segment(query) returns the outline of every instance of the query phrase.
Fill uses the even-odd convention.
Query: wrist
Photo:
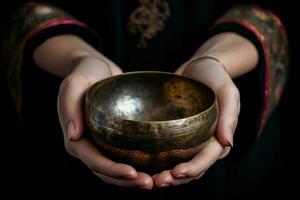
[[[228,73],[233,78],[237,77],[246,73],[250,71],[255,68],[258,62],[258,53],[256,48],[253,43],[246,38],[236,33],[230,32],[223,32],[225,33],[220,33],[212,37],[203,44],[197,51],[194,57],[199,57],[210,56],[216,58],[225,66]]]
[[[109,64],[107,62],[100,58],[96,56],[83,56],[79,61],[72,69],[68,75],[70,75],[79,74],[84,76],[88,79],[90,83],[93,83],[97,81],[106,77],[112,76],[112,71]]]
[[[92,52],[90,52],[86,50],[77,50],[70,53],[70,64],[68,67],[67,75],[68,75],[74,71],[81,67],[86,68],[90,68],[104,67],[110,69],[111,67],[108,61]]]
[[[184,74],[188,73],[190,71],[194,71],[191,69],[194,65],[195,66],[199,68],[203,67],[207,65],[214,66],[216,65],[222,67],[224,69],[227,74],[228,72],[228,71],[226,67],[218,58],[211,56],[200,56],[198,57],[193,57],[188,61],[184,70],[183,73]]]
[[[200,57],[198,58],[193,58],[189,61],[188,62],[182,74],[187,77],[197,80],[198,80],[212,88],[214,90],[225,84],[232,83],[232,80],[226,69],[222,63],[218,60],[217,59],[213,59],[210,57]]]

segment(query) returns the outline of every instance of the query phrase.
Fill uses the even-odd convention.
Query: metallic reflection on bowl
[[[215,129],[218,116],[218,109],[216,99],[212,90],[200,82],[170,73],[160,72],[131,72],[105,79],[93,85],[86,94],[85,105],[85,115],[86,121],[91,133],[92,138],[99,147],[112,155],[122,159],[122,161],[138,167],[166,167],[186,160],[190,158],[198,152],[209,138],[213,135]]]

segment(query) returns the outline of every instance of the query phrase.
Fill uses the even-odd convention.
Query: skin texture
[[[232,78],[242,75],[252,70],[257,65],[258,59],[257,51],[252,43],[238,34],[229,32],[216,35],[205,42],[189,60],[179,67],[175,73],[200,81],[212,88],[216,94],[220,111],[220,114],[215,135],[211,138],[207,144],[196,156],[188,162],[179,164],[172,169],[164,171],[153,176],[138,171],[129,165],[115,162],[106,157],[83,135],[83,119],[82,108],[83,98],[88,88],[94,83],[104,78],[122,73],[122,70],[110,60],[78,37],[73,35],[61,35],[50,38],[40,45],[35,51],[33,56],[36,63],[40,68],[53,74],[64,78],[59,91],[57,104],[59,117],[64,136],[64,141],[65,147],[69,154],[81,160],[86,166],[92,170],[94,174],[107,183],[122,187],[126,187],[146,189],[151,189],[155,187],[166,187],[176,185],[185,184],[193,180],[200,178],[211,165],[228,154],[233,144],[233,135],[237,124],[240,106],[239,92],[233,82]],[[211,56],[217,58],[221,63],[209,58],[203,59],[199,59],[194,62],[190,62],[195,59],[203,56]]]
[[[242,75],[254,69],[258,62],[258,54],[253,44],[244,38],[234,33],[221,33],[211,38],[199,48],[192,58],[181,66],[176,72],[177,73],[204,83],[213,89],[217,97],[220,111],[217,127],[214,137],[210,139],[208,143],[193,159],[188,162],[179,164],[170,170],[167,170],[153,176],[153,179],[156,187],[165,187],[184,184],[203,176],[206,170],[219,159],[223,158],[228,155],[233,144],[233,135],[238,122],[238,117],[240,110],[240,101],[239,92],[231,79]],[[218,59],[220,62],[214,60],[209,58],[199,60],[195,62],[190,62],[197,58],[205,56],[210,56]]]

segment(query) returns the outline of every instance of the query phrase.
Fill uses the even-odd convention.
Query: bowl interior
[[[109,116],[130,120],[143,121],[161,121],[174,120],[189,117],[204,111],[210,107],[214,103],[215,97],[211,89],[199,82],[184,77],[169,73],[151,72],[138,72],[134,73],[129,73],[116,76],[105,79],[93,85],[87,95],[87,99],[90,104],[99,111]]]

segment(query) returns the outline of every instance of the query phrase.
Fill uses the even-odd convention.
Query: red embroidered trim
[[[263,39],[262,35],[260,35],[259,31],[251,24],[247,24],[237,20],[234,20],[224,21],[221,20],[217,22],[219,23],[230,23],[237,24],[245,28],[254,33],[256,37],[262,46],[264,54],[264,62],[266,66],[264,70],[265,70],[264,79],[264,99],[262,115],[260,119],[259,125],[258,136],[258,138],[263,128],[263,126],[265,122],[269,112],[270,107],[269,100],[271,91],[270,84],[270,77],[271,79],[270,72],[270,64],[268,47],[266,45],[263,41]]]
[[[265,124],[274,107],[277,105],[280,99],[283,87],[285,83],[287,73],[287,69],[289,61],[288,56],[288,45],[286,31],[279,17],[272,12],[254,5],[241,5],[237,6],[225,13],[225,15],[216,22],[216,25],[223,24],[236,24],[252,32],[260,43],[262,47],[264,55],[263,59],[265,64],[264,75],[264,96],[263,109],[260,115],[257,139],[261,134]]]
[[[68,25],[72,24],[77,25],[82,27],[86,27],[87,26],[83,23],[75,20],[69,19],[65,19],[63,20],[59,19],[55,19],[50,21],[48,21],[44,23],[39,25],[36,29],[32,30],[29,34],[25,36],[24,40],[23,40],[21,45],[24,47],[24,46],[32,37],[36,35],[40,32],[53,27],[61,25]]]

